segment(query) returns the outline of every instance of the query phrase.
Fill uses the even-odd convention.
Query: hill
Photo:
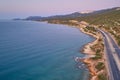
[[[91,25],[95,25],[99,27],[99,28],[103,28],[114,36],[120,46],[120,7],[114,7],[116,8],[107,9],[96,11],[95,11],[91,13],[83,14],[79,13],[78,12],[76,16],[68,17],[63,16],[65,17],[58,16],[60,17],[55,16],[57,17],[51,17],[53,18],[49,17],[45,19],[42,19],[42,21],[48,21],[50,23],[56,23],[63,24],[76,25],[74,26],[78,25],[75,23],[71,23],[70,20],[78,21],[79,22],[83,21],[87,22]],[[73,15],[75,14],[71,14],[68,16]]]
[[[107,9],[96,11],[95,11],[88,13],[83,13],[77,12],[69,14],[63,15],[58,15],[46,17],[35,16],[31,16],[25,19],[25,20],[29,20],[42,21],[47,21],[49,23],[64,24],[77,26],[78,24],[77,25],[75,21],[79,22],[84,21],[90,24],[91,25],[95,25],[99,27],[100,28],[102,28],[109,32],[113,35],[114,35],[114,36],[120,46],[120,7],[116,7],[114,8]],[[72,21],[74,22],[71,22]]]

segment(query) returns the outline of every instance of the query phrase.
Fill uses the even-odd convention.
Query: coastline
[[[62,25],[67,25],[71,27],[74,27],[78,29],[83,33],[88,35],[94,38],[94,40],[90,42],[89,42],[82,46],[82,49],[80,49],[81,53],[85,54],[86,56],[85,58],[81,60],[86,66],[88,68],[89,72],[88,80],[101,80],[99,79],[101,76],[104,77],[104,80],[107,80],[106,76],[107,76],[105,63],[104,59],[105,61],[104,54],[104,49],[103,38],[101,34],[102,33],[97,32],[95,29],[94,25],[89,25],[87,22],[83,21],[82,21],[78,24],[80,25],[74,25],[64,24]],[[98,67],[101,62],[102,64],[102,66]],[[96,51],[100,51],[99,53]],[[59,24],[61,23],[56,23]],[[53,22],[52,24],[54,24]],[[96,67],[97,65],[97,69]],[[91,27],[92,26],[94,27]],[[99,69],[100,68],[102,69]]]
[[[88,35],[96,39],[94,40],[93,41],[86,44],[85,44],[81,50],[82,53],[88,56],[89,57],[83,60],[83,61],[86,65],[90,73],[91,77],[92,78],[88,78],[91,80],[95,80],[95,79],[97,75],[93,67],[92,66],[92,61],[88,58],[94,57],[95,53],[90,49],[90,46],[96,43],[98,38],[92,34],[84,31],[81,27],[80,29],[81,33],[82,31],[83,33]]]
[[[100,45],[104,42],[101,40],[102,41],[98,41],[103,38],[101,34],[102,33],[96,32],[94,34],[94,30],[93,32],[86,31],[85,28],[87,28],[88,25],[84,24],[81,25],[81,24],[77,26],[75,26],[67,24],[63,24],[63,25],[67,25],[71,27],[74,27],[80,30],[81,32],[90,36],[93,38],[94,38],[94,40],[85,44],[86,45],[83,45],[81,49],[80,48],[81,53],[85,54],[87,56],[85,58],[81,60],[86,66],[88,68],[89,72],[88,80],[99,80],[99,78],[97,77],[101,76],[102,73],[102,76],[107,76],[106,69],[104,63],[105,63],[104,60],[105,60],[103,56],[104,56],[104,52],[102,51],[104,51],[104,47],[102,45],[102,49]],[[95,54],[98,52],[96,52],[99,48],[97,47],[100,46],[101,50],[99,54],[100,56],[101,54],[101,58],[95,59],[97,60],[95,60],[91,58],[96,58],[96,56],[99,57]],[[96,69],[96,67],[98,64],[99,63],[103,63],[104,67],[105,68],[99,69],[101,70]],[[93,47],[97,49],[94,50],[90,49]],[[54,24],[53,22],[52,24]],[[97,46],[95,46],[96,44]],[[106,80],[106,78],[104,79]]]
[[[102,75],[107,76],[106,69],[105,61],[104,52],[104,47],[103,44],[102,46],[103,42],[102,38],[103,39],[102,35],[98,32],[95,32],[96,34],[93,33],[85,30],[84,28],[80,26],[80,31],[83,32],[83,33],[88,35],[94,38],[95,40],[92,41],[84,45],[81,51],[82,53],[88,56],[88,58],[87,56],[84,60],[83,58],[83,64],[84,62],[87,67],[89,71],[90,75],[90,76],[89,80],[99,80],[99,77],[102,73]],[[100,69],[95,67],[99,65],[99,63],[102,63],[104,67],[103,67]],[[101,55],[101,58],[98,58],[98,54]],[[108,79],[104,77],[105,79],[106,80]],[[97,51],[100,50],[100,52]],[[96,58],[98,59],[95,59]]]
[[[87,67],[89,71],[89,73],[88,80],[99,80],[98,77],[100,74],[104,75],[105,77],[106,73],[106,71],[105,73],[106,69],[97,70],[96,67],[97,64],[98,66],[98,63],[102,62],[104,65],[104,58],[102,57],[99,59],[93,60],[92,58],[96,57],[96,48],[94,51],[90,48],[94,47],[95,49],[96,46],[93,45],[99,45],[97,47],[100,46],[101,43],[99,44],[99,39],[102,39],[104,37],[101,37],[101,34],[97,32],[94,33],[94,30],[93,32],[89,32],[89,30],[87,31],[84,29],[89,25],[83,24],[78,26],[77,24],[77,26],[73,25],[75,26],[67,24],[62,24],[64,25],[71,26],[69,27],[74,27],[78,29],[83,33],[88,35],[94,38],[94,40],[90,42],[89,42],[82,46],[82,49],[80,49],[81,52],[87,56],[87,57],[82,60],[82,61]],[[104,55],[102,50],[100,53],[102,56]],[[52,24],[56,24],[54,23],[49,23]]]

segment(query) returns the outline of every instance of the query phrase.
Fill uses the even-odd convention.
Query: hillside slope
[[[48,21],[50,23],[56,23],[65,24],[76,25],[78,24],[71,23],[70,20],[74,20],[79,22],[83,21],[87,22],[92,25],[96,25],[100,28],[104,28],[105,30],[109,32],[114,36],[120,46],[120,7],[116,7],[116,8],[107,9],[93,12],[94,13],[90,13],[83,16],[69,17],[63,18],[59,16],[60,17],[51,18],[43,19],[43,21]]]

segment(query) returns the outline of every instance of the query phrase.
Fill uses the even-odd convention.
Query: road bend
[[[115,45],[115,43],[113,39],[111,39],[113,38],[109,36],[111,35],[109,35],[103,31],[101,30],[97,30],[101,32],[104,38],[104,42],[106,54],[108,65],[109,74],[108,72],[109,76],[109,80],[120,80],[120,60],[117,54],[119,54],[118,51],[115,51],[119,49],[117,48],[118,49],[114,49],[119,46]]]
[[[117,43],[116,45],[116,41],[115,43],[114,38],[113,40],[109,33],[105,32],[106,33],[113,44],[113,46],[115,50],[115,51],[117,54],[120,60],[120,49],[118,45]]]

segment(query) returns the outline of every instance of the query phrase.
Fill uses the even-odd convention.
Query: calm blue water
[[[15,21],[14,21],[0,21],[0,80],[83,80],[83,79],[85,75],[85,70],[78,69],[76,66],[76,64],[73,57],[78,56],[85,56],[79,52],[81,47],[88,42],[89,42],[94,39],[91,38],[91,37],[84,34],[79,31],[78,29],[69,27],[68,26],[51,24],[36,22]]]

